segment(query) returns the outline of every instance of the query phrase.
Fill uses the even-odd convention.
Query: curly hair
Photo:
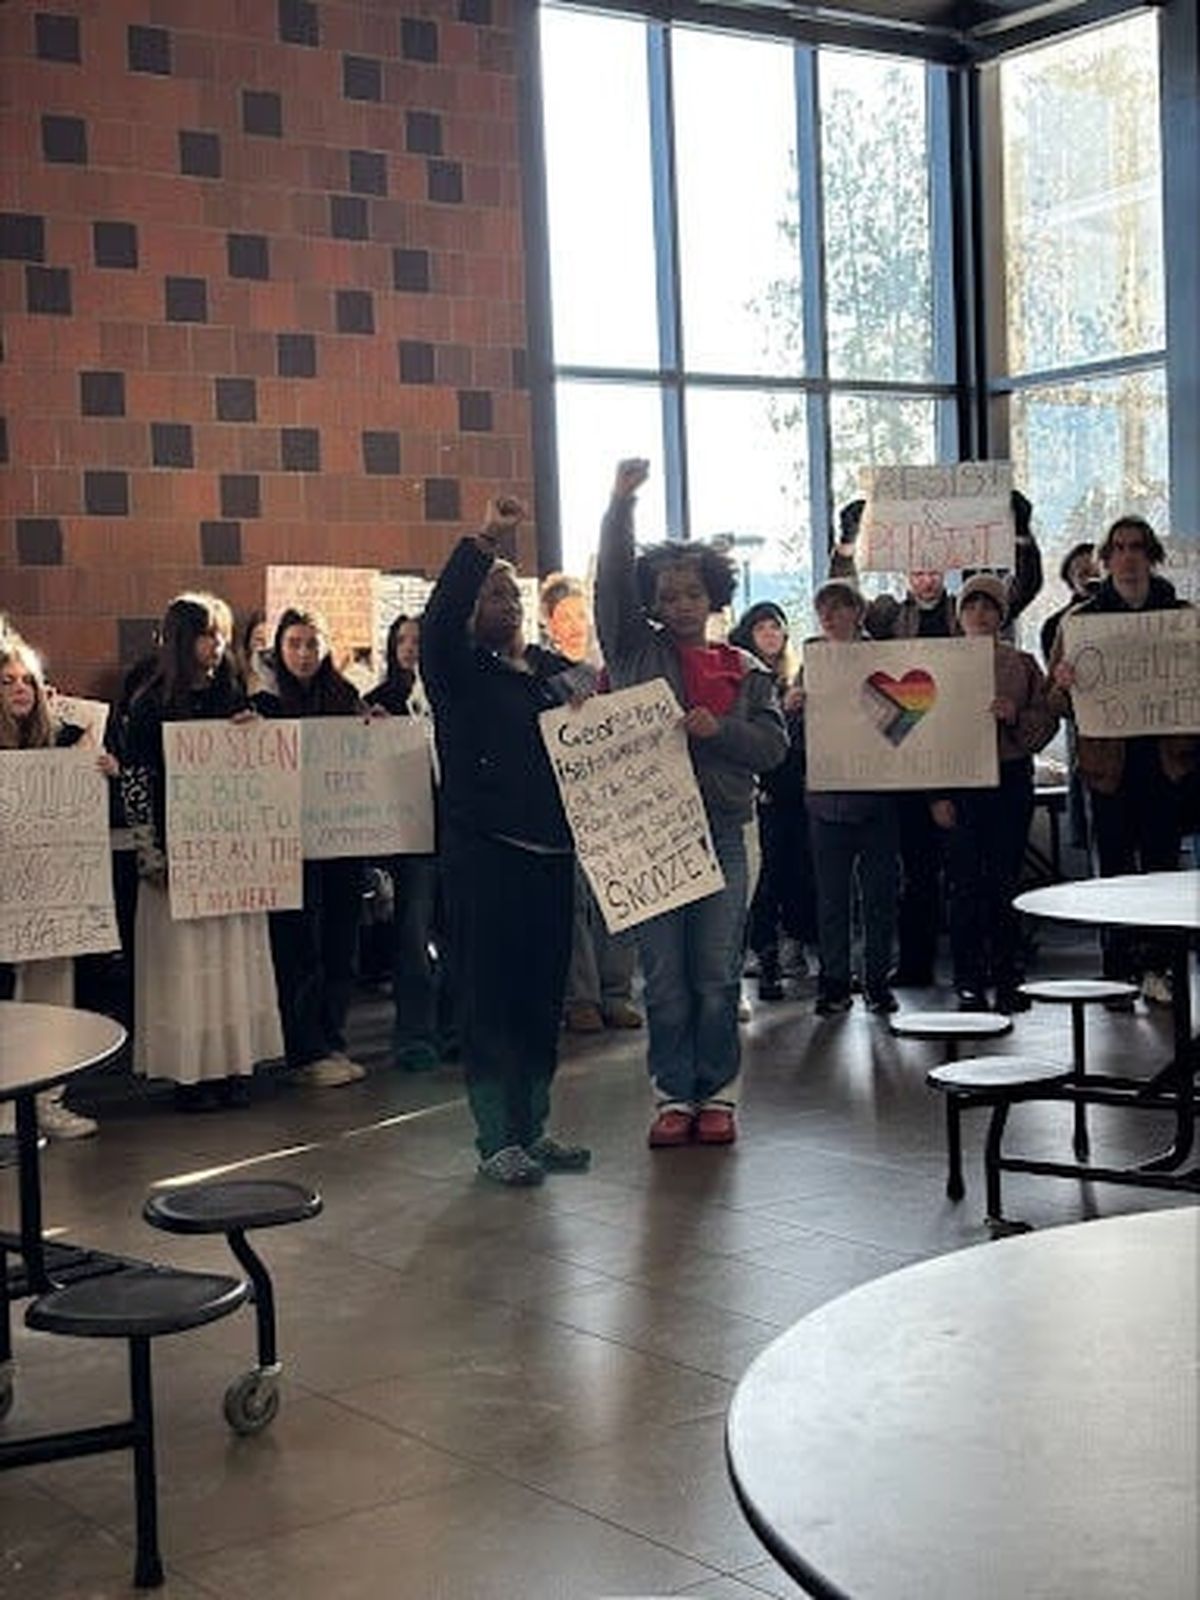
[[[698,541],[669,541],[646,547],[639,554],[636,564],[636,577],[641,603],[648,614],[654,615],[659,581],[662,573],[672,568],[689,567],[698,572],[709,599],[710,612],[720,612],[731,603],[737,583],[737,568],[726,551]]]

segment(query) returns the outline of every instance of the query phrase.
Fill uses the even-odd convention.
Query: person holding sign
[[[351,999],[363,889],[363,862],[354,856],[304,861],[302,908],[268,913],[268,925],[287,1064],[301,1080],[315,1087],[341,1086],[364,1078],[366,1069],[345,1054],[345,1028]],[[251,704],[258,713],[271,719],[362,715],[365,709],[356,689],[334,666],[326,624],[316,612],[287,606],[279,617],[273,643],[276,691],[256,694]]]
[[[1183,826],[1184,785],[1200,764],[1200,738],[1187,734],[1103,738],[1076,735],[1077,767],[1089,794],[1098,870],[1101,876],[1177,869]],[[1164,559],[1164,547],[1150,524],[1138,516],[1124,516],[1112,523],[1098,552],[1106,576],[1095,592],[1071,611],[1071,618],[1176,609],[1184,606],[1170,583],[1154,572]],[[1102,944],[1105,977],[1140,983],[1145,998],[1160,1004],[1172,1003],[1169,949],[1158,940],[1140,940],[1127,930],[1105,931]],[[1066,656],[1061,626],[1053,646],[1050,668],[1053,708],[1069,716],[1076,667]]]
[[[1033,657],[1000,641],[998,636],[1006,618],[1006,585],[996,575],[978,574],[968,579],[960,592],[958,614],[965,636],[995,640],[995,698],[989,707],[997,725],[1000,780],[997,788],[964,790],[930,800],[932,819],[946,833],[950,884],[950,934],[955,984],[960,1010],[987,1010],[986,987],[994,983],[996,1010],[1009,1014],[1029,1008],[1030,1001],[1020,993],[1020,926],[1013,904],[1033,810],[1033,756],[1053,739],[1060,718],[1049,706],[1047,682]]]
[[[183,593],[171,601],[164,616],[157,665],[131,702],[122,773],[126,815],[134,836],[140,877],[135,930],[134,1069],[141,1074],[173,1080],[177,1107],[190,1112],[249,1104],[249,1079],[257,1062],[281,1054],[282,1040],[271,974],[266,918],[260,911],[176,921],[171,918],[167,882],[165,761],[162,730],[167,722],[249,717],[246,695],[230,655],[232,620],[228,605],[208,593]]]
[[[779,766],[787,754],[787,736],[772,677],[757,658],[732,646],[706,643],[708,618],[730,604],[737,577],[727,556],[707,545],[668,542],[635,555],[633,509],[637,491],[649,476],[649,462],[634,458],[618,463],[612,498],[602,524],[596,582],[597,621],[602,652],[615,689],[664,678],[684,709],[690,752],[725,886],[714,894],[667,911],[637,927],[645,985],[649,1036],[648,1064],[657,1106],[647,1140],[653,1149],[697,1142],[729,1145],[736,1137],[735,1113],[740,1062],[738,1007],[748,884],[744,831],[753,814],[755,776]]]
[[[588,1149],[563,1143],[545,1132],[571,940],[574,863],[571,839],[538,721],[541,712],[564,702],[569,694],[567,659],[524,642],[520,594],[512,565],[497,558],[500,541],[511,538],[525,511],[518,501],[506,497],[489,504],[485,527],[457,544],[425,607],[421,643],[421,673],[433,708],[442,782],[442,853],[454,986],[469,1101],[476,1125],[480,1175],[508,1187],[539,1185],[548,1172],[585,1170],[591,1161]]]

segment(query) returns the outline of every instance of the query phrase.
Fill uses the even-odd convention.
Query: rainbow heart
[[[911,669],[898,680],[882,669],[873,673],[864,681],[860,694],[862,703],[878,729],[897,748],[932,708],[937,699],[937,687],[932,675],[922,669]]]

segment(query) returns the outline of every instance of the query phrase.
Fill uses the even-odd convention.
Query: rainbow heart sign
[[[862,683],[861,700],[875,727],[895,747],[899,747],[933,707],[937,699],[937,686],[932,674],[922,669],[913,669],[906,672],[898,679],[882,669],[874,672]]]

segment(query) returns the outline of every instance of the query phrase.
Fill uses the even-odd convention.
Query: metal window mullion
[[[927,169],[930,223],[932,368],[935,379],[959,383],[958,352],[955,325],[955,276],[957,261],[954,248],[953,181],[951,162],[951,100],[948,70],[930,64],[926,69],[926,130],[928,157]],[[958,460],[960,432],[958,425],[958,406],[940,403],[935,407],[936,451],[938,461]]]
[[[655,261],[664,458],[663,465],[668,536],[687,537],[689,518],[686,454],[686,436],[681,365],[683,344],[681,284],[679,266],[678,203],[674,129],[670,29],[663,23],[649,22],[646,30]]]
[[[818,51],[804,44],[793,51],[796,106],[796,146],[799,223],[799,257],[805,376],[819,385],[808,392],[805,408],[808,467],[808,495],[810,530],[810,565],[814,579],[823,571],[827,553],[826,529],[830,515],[831,471],[830,407],[828,402],[827,309],[825,275],[823,198],[821,175],[821,161]]]

